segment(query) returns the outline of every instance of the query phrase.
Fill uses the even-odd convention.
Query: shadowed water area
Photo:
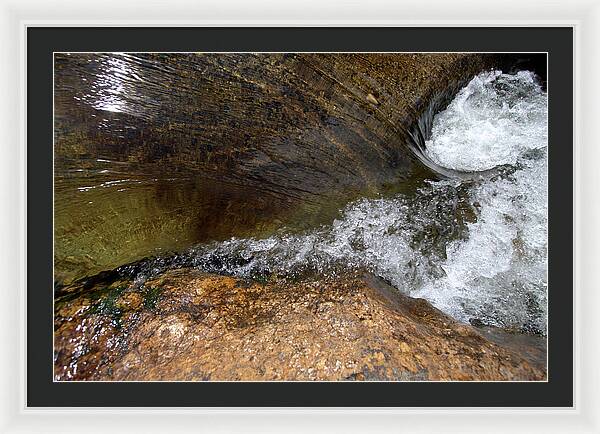
[[[426,299],[451,318],[480,327],[487,339],[513,349],[542,370],[544,366],[547,305],[547,97],[541,60],[534,56],[458,54],[197,54],[58,54],[55,58],[55,280],[60,312],[81,292],[112,325],[120,330],[123,310],[116,301],[132,292],[143,299],[142,308],[153,310],[160,295],[144,283],[180,268],[267,284],[329,281],[334,288],[350,273],[374,274],[405,295]]]

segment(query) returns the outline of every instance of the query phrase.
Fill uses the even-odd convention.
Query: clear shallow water
[[[524,331],[546,334],[547,293],[547,97],[529,72],[508,75],[497,72],[487,72],[475,77],[456,97],[446,109],[434,118],[432,135],[427,144],[428,157],[441,166],[464,171],[479,171],[501,166],[507,166],[493,178],[476,181],[427,181],[414,194],[375,199],[362,199],[348,205],[332,224],[299,234],[281,233],[265,239],[233,238],[223,242],[199,246],[185,255],[192,264],[208,271],[255,278],[275,275],[284,278],[298,278],[310,272],[334,274],[349,268],[365,268],[384,278],[397,288],[413,296],[426,298],[441,310],[461,321],[470,321]]]

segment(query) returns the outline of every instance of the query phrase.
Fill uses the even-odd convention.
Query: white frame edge
[[[452,2],[436,0],[427,3],[414,0],[396,4],[382,0],[371,0],[368,5],[328,4],[315,0],[274,5],[267,0],[195,3],[191,0],[160,2],[113,0],[94,3],[63,0],[48,2],[41,0],[0,0],[1,52],[8,54],[0,65],[0,82],[3,88],[0,115],[2,154],[0,161],[0,197],[7,205],[1,214],[0,239],[4,298],[0,305],[2,348],[5,357],[0,357],[0,432],[171,432],[175,431],[246,432],[382,432],[402,430],[406,432],[446,431],[471,433],[600,433],[600,375],[596,367],[600,363],[599,346],[593,345],[600,334],[599,295],[594,289],[594,279],[600,255],[593,248],[600,243],[600,232],[594,225],[600,218],[600,203],[594,200],[600,192],[597,165],[600,161],[600,148],[592,146],[600,134],[599,112],[600,86],[595,78],[600,76],[600,58],[596,45],[600,38],[600,3],[593,0],[572,0],[564,4],[536,1],[506,0],[498,7],[498,2],[461,0]],[[575,243],[574,247],[575,329],[575,407],[571,409],[543,408],[480,408],[324,409],[320,408],[278,409],[221,408],[217,409],[112,408],[68,409],[62,408],[32,409],[25,406],[25,341],[26,235],[25,70],[25,30],[28,25],[73,26],[327,26],[575,26],[575,77],[574,198]]]

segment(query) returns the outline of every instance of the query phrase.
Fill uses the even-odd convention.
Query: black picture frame
[[[27,403],[28,407],[133,406],[173,407],[256,406],[284,407],[307,406],[349,406],[474,407],[535,406],[569,407],[573,405],[573,216],[571,206],[573,199],[573,27],[427,28],[396,27],[374,28],[207,28],[108,27],[104,28],[66,27],[29,27],[27,31],[26,53],[27,69],[27,297]],[[425,52],[471,51],[486,52],[548,52],[549,134],[549,247],[548,382],[415,382],[411,383],[325,382],[54,382],[52,360],[53,244],[52,185],[52,93],[53,55],[57,51],[88,51],[101,52],[124,51],[255,51],[316,52],[320,51]]]

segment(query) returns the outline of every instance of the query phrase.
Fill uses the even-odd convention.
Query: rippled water
[[[309,272],[334,273],[350,268],[366,268],[386,279],[397,288],[413,296],[426,298],[439,308],[459,320],[545,334],[547,310],[547,97],[530,71],[511,75],[495,71],[477,75],[455,98],[444,111],[435,116],[431,138],[427,142],[427,156],[441,166],[464,171],[478,171],[505,165],[494,177],[476,181],[427,181],[413,194],[377,199],[362,199],[347,206],[333,224],[299,234],[282,233],[265,239],[233,239],[215,244],[198,246],[187,255],[193,264],[209,271],[248,277],[276,276],[295,279]]]

